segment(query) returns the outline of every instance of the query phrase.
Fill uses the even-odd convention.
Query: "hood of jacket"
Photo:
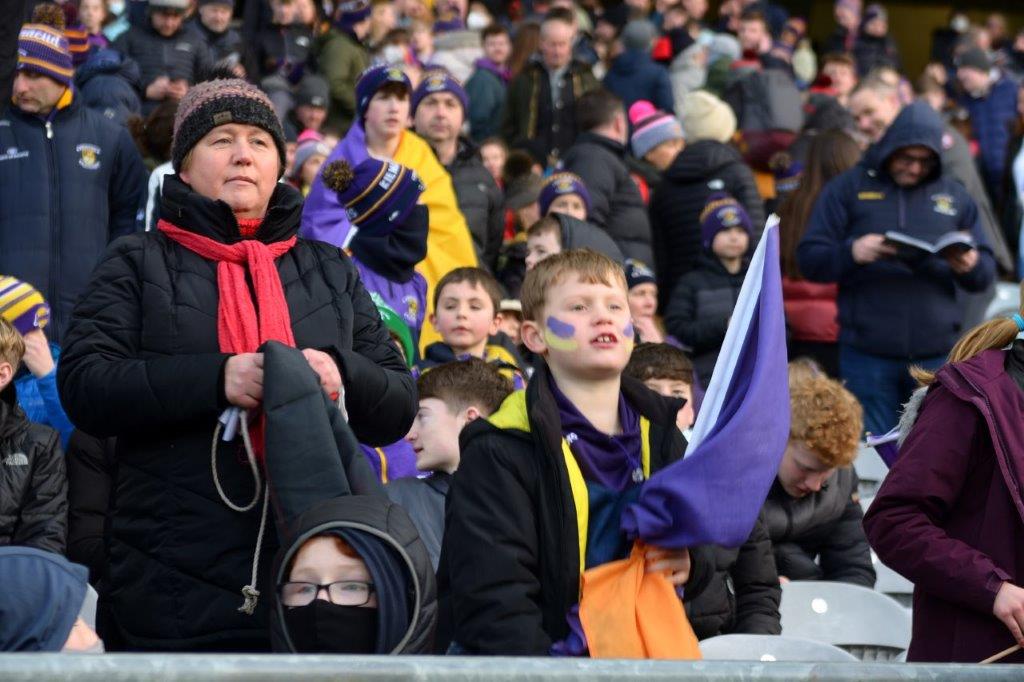
[[[211,199],[196,192],[176,174],[165,176],[163,183],[160,215],[164,219],[178,227],[227,244],[232,244],[242,240],[235,215],[228,204],[220,200]],[[277,183],[269,203],[267,213],[255,236],[260,241],[268,244],[288,239],[298,232],[303,204],[301,192],[285,183]]]
[[[726,166],[737,163],[743,163],[742,157],[736,149],[729,145],[713,140],[701,140],[688,145],[678,154],[673,162],[665,172],[664,176],[666,180],[682,183],[703,182]]]
[[[936,160],[931,172],[920,184],[935,180],[941,176],[942,168],[939,162],[943,150],[942,141],[944,126],[942,119],[927,103],[919,100],[904,107],[880,140],[869,148],[861,162],[866,169],[889,177],[885,167],[890,157],[899,149],[911,146],[924,146],[935,154]]]
[[[958,398],[972,404],[982,415],[988,427],[1000,471],[1022,522],[1024,522],[1024,500],[1020,491],[1024,485],[1024,436],[1020,429],[1020,421],[1024,408],[1024,341],[1015,340],[1009,351],[989,350],[963,362],[947,364],[936,373],[936,381],[949,390]]]
[[[612,238],[603,230],[592,224],[568,215],[557,212],[550,213],[560,223],[562,250],[567,250],[583,248],[589,248],[605,255],[621,264],[624,259],[622,252]]]
[[[0,652],[58,652],[63,648],[84,602],[89,571],[83,566],[71,563],[59,555],[29,547],[11,546],[0,548],[0,583],[6,596],[0,602]],[[15,598],[14,595],[21,595],[28,598]]]
[[[141,77],[139,68],[136,62],[128,58],[118,50],[107,48],[98,51],[91,55],[87,61],[75,70],[75,81],[80,88],[97,76],[105,75],[118,76],[124,79],[136,90],[141,90]]]
[[[402,283],[410,281],[415,273],[415,266],[426,257],[429,222],[428,208],[421,204],[415,207],[401,225],[391,232],[385,235],[370,237],[361,232],[356,232],[349,245],[352,254],[364,265],[387,279]]]
[[[281,549],[275,559],[273,573],[275,586],[285,582],[293,559],[300,547],[313,536],[336,535],[351,545],[366,563],[378,593],[378,625],[377,654],[426,654],[431,652],[437,616],[436,586],[432,563],[415,527],[403,508],[383,497],[371,496],[346,496],[320,502],[296,519],[288,536],[283,539]],[[272,650],[295,653],[284,616],[285,609],[275,591],[271,627]]]
[[[260,348],[264,355],[265,473],[281,548],[274,562],[274,589],[271,637],[275,650],[295,652],[276,587],[286,581],[295,554],[308,539],[322,535],[338,535],[354,548],[367,565],[379,598],[376,653],[426,652],[432,644],[435,592],[430,558],[406,513],[388,500],[343,416],[320,387],[319,380],[299,351],[271,341]]]

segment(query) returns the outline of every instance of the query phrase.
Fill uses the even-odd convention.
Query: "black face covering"
[[[309,605],[291,608],[284,607],[284,618],[291,640],[299,653],[335,653],[366,654],[375,653],[376,648],[378,621],[378,608],[373,608],[336,605],[321,599],[316,599]]]

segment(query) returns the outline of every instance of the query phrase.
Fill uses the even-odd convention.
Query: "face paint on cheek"
[[[635,343],[635,330],[632,321],[628,321],[623,331],[623,334],[625,338],[626,345],[632,348]]]
[[[544,333],[544,337],[545,343],[550,347],[562,351],[573,351],[578,349],[578,342],[574,339],[575,331],[574,326],[558,319],[553,316],[549,316],[546,321],[546,327]]]

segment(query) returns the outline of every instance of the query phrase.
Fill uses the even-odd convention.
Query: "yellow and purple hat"
[[[66,86],[71,86],[74,73],[73,65],[68,41],[62,30],[40,23],[31,23],[23,25],[18,37],[18,57],[16,69],[20,71],[30,71],[44,75]]]
[[[49,321],[50,315],[50,308],[40,292],[31,285],[27,283],[10,276],[0,276],[0,316],[12,324],[19,333],[23,335],[37,329],[43,329]]]

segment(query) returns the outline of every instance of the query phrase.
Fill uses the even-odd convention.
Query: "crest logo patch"
[[[954,216],[958,215],[954,199],[951,195],[945,194],[937,194],[930,197],[934,203],[933,210],[937,213],[948,216]]]
[[[97,170],[100,166],[100,162],[99,158],[101,151],[99,147],[91,144],[81,144],[75,147],[80,156],[79,161],[79,165],[84,168],[90,170]]]

